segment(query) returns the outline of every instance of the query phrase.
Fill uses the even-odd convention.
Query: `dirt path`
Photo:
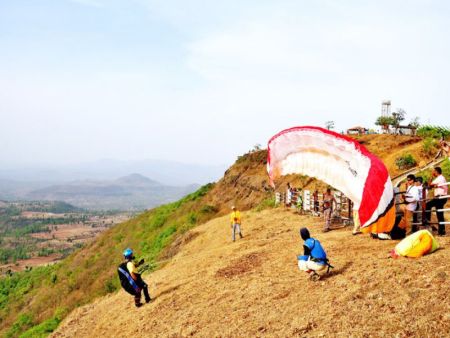
[[[213,220],[193,230],[199,234],[183,247],[170,263],[160,270],[145,277],[155,301],[138,309],[134,307],[132,297],[122,291],[100,299],[92,304],[79,308],[66,318],[52,337],[94,337],[99,336],[122,337],[185,337],[189,336],[208,337],[383,337],[387,336],[406,337],[444,337],[450,332],[449,263],[450,254],[447,248],[450,238],[438,238],[443,249],[420,259],[387,259],[388,253],[397,242],[372,240],[365,236],[352,236],[349,228],[321,234],[321,219],[296,215],[281,209],[261,211],[244,213],[243,231],[245,238],[232,244],[227,216]],[[302,252],[298,229],[306,225],[323,244],[336,270],[328,277],[317,282],[310,282],[305,273],[299,271],[296,265],[296,255]]]

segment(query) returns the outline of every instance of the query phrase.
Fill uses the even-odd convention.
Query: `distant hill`
[[[173,201],[197,189],[199,186],[194,184],[180,187],[164,185],[156,181],[135,173],[111,181],[107,180],[87,180],[75,181],[64,184],[53,185],[46,187],[34,190],[26,194],[25,198],[31,200],[57,200],[66,202],[76,206],[92,210],[142,210]]]
[[[70,181],[91,179],[98,180],[111,180],[136,172],[169,186],[181,186],[191,184],[205,184],[211,182],[216,181],[221,177],[228,166],[224,165],[189,164],[172,161],[155,160],[125,161],[108,159],[72,165],[56,165],[16,167],[10,165],[6,163],[2,164],[0,158],[0,180],[9,180],[35,182],[50,181],[56,184]]]

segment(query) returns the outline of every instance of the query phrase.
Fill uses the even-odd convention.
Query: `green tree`
[[[379,116],[376,121],[375,124],[382,127],[383,130],[387,132],[389,130],[389,126],[394,125],[395,121],[393,117],[391,116]]]

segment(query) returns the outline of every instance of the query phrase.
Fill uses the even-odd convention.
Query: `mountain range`
[[[173,161],[146,159],[148,160],[130,161],[107,159],[95,161],[68,165],[17,165],[6,163],[0,163],[0,179],[33,182],[33,184],[44,182],[49,182],[58,183],[79,180],[111,180],[134,173],[138,173],[169,186],[181,186],[195,183],[201,185],[218,180],[227,168],[227,165],[189,164]]]
[[[176,200],[189,193],[196,190],[199,186],[198,184],[193,184],[181,186],[172,186],[163,184],[155,180],[150,179],[140,174],[135,173],[112,180],[79,180],[63,183],[55,184],[51,184],[43,182],[25,182],[9,180],[0,180],[0,199],[11,200],[32,200],[63,201],[82,208],[93,210],[141,210],[150,208]]]

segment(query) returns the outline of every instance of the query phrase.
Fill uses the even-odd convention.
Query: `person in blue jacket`
[[[327,268],[333,267],[329,263],[326,253],[321,244],[317,239],[310,237],[310,234],[307,228],[300,228],[300,235],[304,242],[303,246],[304,250],[304,254],[298,257],[298,266],[300,270],[305,271],[313,275],[317,275],[317,272],[323,271],[326,267]]]

